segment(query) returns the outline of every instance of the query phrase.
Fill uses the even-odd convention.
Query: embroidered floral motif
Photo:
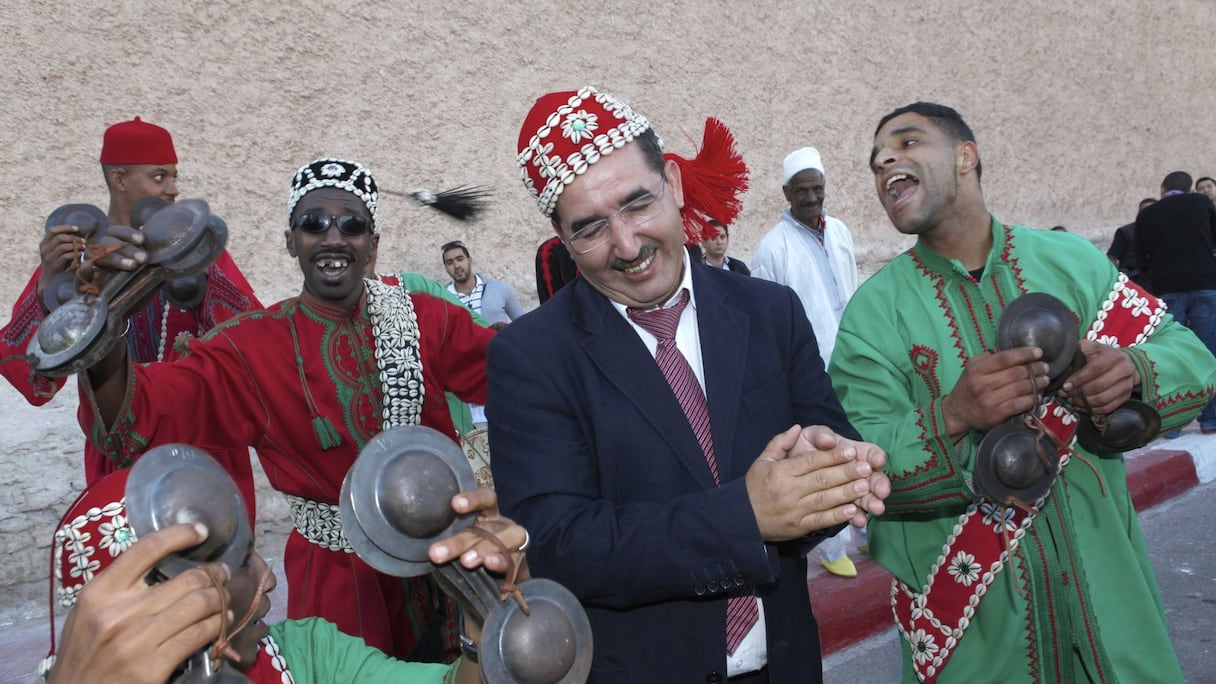
[[[969,587],[973,583],[978,580],[981,567],[975,560],[974,555],[961,550],[960,549],[951,560],[948,569],[949,574],[959,583]]]
[[[63,525],[55,534],[54,559],[54,572],[59,603],[64,607],[70,607],[74,605],[83,586],[92,580],[102,564],[94,556],[99,548],[108,549],[112,557],[117,555],[136,542],[136,536],[125,518],[125,498],[117,502],[112,502],[100,508],[94,507]],[[92,545],[93,534],[83,528],[98,522],[99,539],[97,546]],[[64,578],[62,572],[63,556],[66,551],[69,578]]]
[[[1001,534],[1003,525],[1005,531],[1014,532],[1017,528],[1013,521],[1015,509],[1002,506],[985,500],[980,504],[980,508],[983,513],[983,520],[984,524],[992,526],[994,533]]]
[[[101,549],[108,549],[111,557],[115,557],[129,548],[134,544],[135,538],[134,532],[123,515],[115,515],[111,522],[102,523],[99,527],[101,538],[99,545]]]
[[[911,647],[914,658],[918,664],[922,665],[934,659],[938,651],[940,650],[933,636],[927,633],[922,629],[918,629],[909,636],[909,643]]]
[[[599,127],[597,123],[598,116],[593,113],[589,113],[584,110],[567,115],[562,124],[563,136],[569,139],[574,143],[578,143],[584,138],[591,139],[594,133]]]
[[[650,128],[648,121],[625,104],[590,87],[584,87],[571,96],[566,104],[559,106],[547,118],[516,157],[528,190],[533,193],[543,214],[550,216],[563,189],[600,157],[620,148]],[[561,137],[576,145],[585,140],[590,141],[589,145],[566,156],[566,151],[554,156],[548,156],[554,148],[554,137],[559,129]],[[584,104],[594,99],[595,104],[617,120],[598,121],[602,114],[586,111]],[[529,163],[539,169],[538,178],[529,178],[528,173]],[[600,134],[595,132],[608,125],[612,125]],[[558,140],[566,148],[570,147],[564,140]]]
[[[342,165],[335,163],[328,163],[323,166],[321,170],[321,175],[328,177],[337,177],[341,176],[345,173],[345,169]]]

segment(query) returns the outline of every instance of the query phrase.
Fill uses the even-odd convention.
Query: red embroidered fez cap
[[[171,135],[165,128],[143,121],[137,116],[133,120],[116,123],[105,130],[100,158],[100,163],[108,165],[143,164],[174,164],[178,162]]]

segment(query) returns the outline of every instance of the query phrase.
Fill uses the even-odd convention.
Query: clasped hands
[[[1042,360],[1042,350],[1037,347],[1021,347],[997,352],[984,352],[969,359],[956,385],[943,399],[942,407],[950,438],[955,442],[970,430],[985,431],[1014,416],[1031,410],[1037,405],[1041,391],[1049,385],[1048,364]],[[1067,378],[1060,393],[1080,412],[1101,415],[1109,414],[1129,399],[1141,382],[1139,372],[1128,354],[1119,348],[1084,339],[1079,344],[1087,363]]]
[[[848,522],[858,528],[866,525],[866,514],[881,515],[885,509],[883,501],[890,493],[890,482],[882,471],[887,459],[885,452],[876,445],[844,438],[825,426],[801,427],[796,425],[773,438],[747,473],[745,478],[748,495],[762,538],[767,541],[779,542],[799,538],[813,531]]]

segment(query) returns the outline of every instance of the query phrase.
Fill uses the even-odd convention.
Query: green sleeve
[[[431,295],[448,301],[458,306],[465,307],[464,303],[439,282],[416,273],[400,273],[399,277],[402,285],[408,292],[418,292]],[[478,312],[470,310],[475,323],[485,327],[490,326]]]
[[[1161,431],[1166,432],[1183,427],[1199,414],[1211,398],[1216,377],[1216,360],[1194,333],[1167,314],[1160,325],[1146,341],[1126,349],[1141,376],[1140,393],[1142,400],[1156,408],[1162,419]]]
[[[885,341],[898,348],[900,334],[893,328],[883,330],[881,325],[848,326],[859,319],[878,321],[887,319],[850,310],[838,335],[829,368],[833,385],[850,421],[865,440],[881,446],[888,454],[887,473],[891,481],[892,492],[885,502],[888,512],[896,514],[956,510],[961,512],[975,497],[969,482],[969,475],[979,437],[978,433],[970,433],[955,444],[950,442],[942,409],[943,390],[922,400],[914,398],[914,362],[936,368],[937,362],[929,358],[914,360],[881,347]]]
[[[277,644],[288,669],[297,684],[318,684],[336,682],[361,683],[396,682],[402,684],[442,684],[449,680],[448,673],[454,674],[460,661],[450,665],[408,662],[397,660],[368,645],[360,638],[347,635],[339,631],[334,624],[318,617],[299,620],[286,620],[270,627],[269,633]]]

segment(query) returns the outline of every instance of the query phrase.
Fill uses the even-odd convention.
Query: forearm
[[[846,413],[865,441],[872,442],[887,452],[888,462],[885,471],[891,480],[891,494],[885,501],[889,513],[907,513],[956,509],[976,498],[966,482],[979,434],[964,426],[952,425],[943,408],[946,398],[912,390],[904,374],[873,346],[850,334],[839,336],[831,368],[832,379]]]

